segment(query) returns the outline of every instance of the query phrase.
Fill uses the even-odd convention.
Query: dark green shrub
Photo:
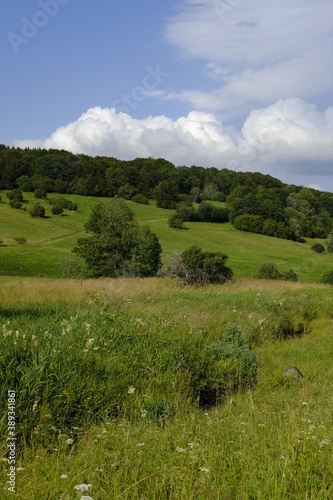
[[[292,281],[296,282],[300,279],[299,278],[297,274],[293,269],[290,269],[282,273],[282,279],[288,281]]]
[[[210,283],[223,283],[228,280],[232,278],[233,273],[231,269],[227,266],[225,264],[228,259],[228,256],[220,252],[205,252],[205,255],[203,265],[203,270],[209,277]]]
[[[53,205],[52,208],[52,214],[55,215],[61,215],[64,211],[63,207],[60,205]]]
[[[328,271],[322,276],[321,281],[323,283],[333,285],[333,270],[329,270],[331,271]]]
[[[248,232],[258,233],[260,234],[263,230],[264,220],[261,216],[257,215],[245,214],[244,215],[240,215],[235,218],[233,224],[236,229]]]
[[[68,210],[72,211],[76,211],[78,210],[78,206],[77,203],[70,202],[68,205]]]
[[[274,262],[265,262],[260,265],[256,274],[255,277],[259,279],[282,279],[283,277],[279,270]]]
[[[196,245],[192,245],[182,253],[181,258],[181,260],[182,264],[190,269],[199,269],[203,268],[204,258],[205,260],[205,254],[201,248]]]
[[[20,191],[29,192],[33,190],[32,187],[32,185],[30,177],[26,175],[23,175],[16,179],[16,183],[17,187]]]
[[[149,201],[147,197],[141,194],[135,194],[132,199],[130,200],[136,203],[142,204],[149,205]]]
[[[324,246],[319,243],[317,243],[313,245],[312,244],[311,249],[317,253],[321,253],[325,252],[325,250]]]
[[[71,201],[63,197],[57,197],[50,199],[50,203],[52,206],[56,206],[60,207],[64,209],[69,209],[69,207],[72,203]]]
[[[181,215],[177,212],[173,213],[175,214],[170,215],[168,222],[169,227],[179,229],[184,229],[183,219],[182,219]]]
[[[42,188],[37,188],[34,192],[34,196],[35,198],[44,199],[47,197],[47,192]]]
[[[220,223],[224,223],[229,222],[229,215],[230,211],[229,208],[225,207],[217,207],[213,206],[212,209],[211,218],[211,222]]]
[[[180,257],[178,262],[176,261],[168,273],[181,279],[182,279],[185,284],[200,285],[211,283],[223,283],[232,278],[233,274],[232,270],[225,264],[228,259],[228,256],[220,252],[204,252],[199,246],[193,245],[184,251]]]
[[[22,208],[22,203],[17,199],[12,199],[9,204],[11,208],[20,209]]]
[[[21,190],[17,189],[7,192],[7,196],[9,200],[17,200],[21,202],[23,202],[23,194]]]
[[[199,220],[199,216],[198,211],[195,210],[191,203],[190,205],[186,204],[178,204],[177,207],[176,211],[180,216],[184,222],[190,222],[197,221]]]
[[[198,211],[199,220],[203,222],[211,222],[213,209],[213,205],[205,201],[204,201],[199,204]]]
[[[29,214],[33,217],[42,217],[42,219],[45,215],[45,208],[41,205],[40,204],[36,204],[29,210]]]

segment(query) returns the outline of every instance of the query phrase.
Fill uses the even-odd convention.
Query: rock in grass
[[[282,373],[282,377],[286,378],[287,379],[291,379],[294,381],[299,381],[303,376],[301,372],[297,367],[291,366]]]

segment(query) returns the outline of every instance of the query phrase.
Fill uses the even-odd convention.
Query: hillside
[[[318,282],[323,274],[333,266],[333,253],[317,254],[310,249],[314,242],[323,240],[307,238],[305,243],[301,243],[237,230],[229,223],[219,224],[200,222],[187,222],[185,230],[171,229],[166,221],[173,211],[159,208],[151,201],[149,206],[127,201],[128,205],[132,208],[139,222],[148,224],[158,237],[163,251],[163,262],[167,264],[169,255],[176,251],[181,251],[195,243],[207,251],[222,251],[229,256],[229,263],[236,277],[252,277],[262,261],[275,261],[282,271],[292,268],[298,273],[301,281]],[[33,218],[25,211],[11,208],[5,193],[2,193],[2,200],[0,204],[0,239],[4,241],[0,249],[0,272],[2,276],[22,276],[59,278],[63,276],[60,266],[66,256],[72,255],[71,249],[76,245],[78,237],[85,234],[84,226],[94,205],[105,198],[74,195],[61,195],[78,205],[77,212],[66,211],[62,216],[52,216],[50,203],[46,200],[37,200],[32,194],[24,193],[24,206],[27,210],[38,201],[46,208],[46,218]],[[26,238],[26,244],[17,244],[13,238]],[[217,206],[225,206],[220,202],[212,202]],[[50,194],[50,198],[56,195]]]

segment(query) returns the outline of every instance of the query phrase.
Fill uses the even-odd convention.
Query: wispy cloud
[[[166,29],[166,40],[175,46],[184,58],[202,61],[208,76],[220,82],[213,91],[205,92],[192,88],[181,92],[169,93],[170,97],[186,101],[198,109],[222,110],[227,117],[242,113],[248,113],[253,107],[271,104],[282,98],[295,97],[313,101],[316,97],[327,94],[331,91],[333,82],[333,60],[331,56],[333,45],[333,3],[329,0],[271,0],[267,3],[260,0],[233,1],[207,0],[199,1],[189,0],[184,5],[182,10],[169,20]],[[219,6],[223,11],[223,16],[217,15]]]

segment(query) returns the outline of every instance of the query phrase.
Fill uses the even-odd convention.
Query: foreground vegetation
[[[3,279],[0,294],[1,312],[1,408],[5,410],[7,389],[17,390],[18,444],[17,497],[23,499],[72,499],[81,496],[74,486],[88,484],[86,494],[95,500],[113,498],[197,498],[201,499],[230,498],[331,498],[333,481],[331,392],[332,368],[332,299],[329,286],[275,281],[273,289],[269,281],[244,279],[200,288],[180,287],[178,282],[163,278],[73,281],[72,280]],[[239,378],[236,372],[229,378],[216,378],[227,373],[216,355],[216,346],[223,338],[230,322],[243,332],[246,343],[252,345],[258,365],[258,375],[252,380]],[[290,366],[298,366],[304,377],[297,383],[282,378],[281,373]],[[3,470],[7,468],[6,447],[2,439]],[[1,498],[11,498],[3,480]],[[207,398],[207,388],[213,387],[215,400]],[[6,417],[4,413],[0,424],[3,433]]]

